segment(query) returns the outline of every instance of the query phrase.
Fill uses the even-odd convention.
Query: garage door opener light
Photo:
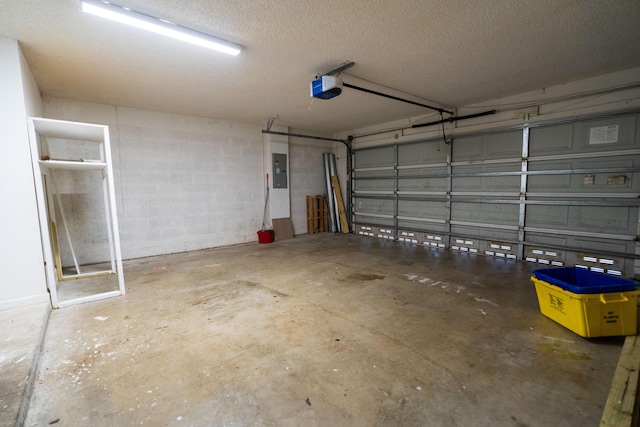
[[[157,18],[134,11],[128,8],[96,0],[82,0],[82,11],[91,14],[118,22],[168,37],[235,56],[239,54],[242,46],[174,24],[166,20]]]

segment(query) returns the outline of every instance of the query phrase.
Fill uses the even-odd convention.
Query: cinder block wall
[[[125,259],[257,241],[256,233],[261,227],[264,197],[262,137],[260,125],[226,121],[128,108],[101,105],[51,98],[44,98],[44,117],[110,125],[110,130],[122,253]],[[94,240],[98,230],[86,229],[100,226],[90,222],[86,218],[102,215],[99,205],[89,209],[86,203],[77,203],[84,209],[74,209],[72,214],[84,224],[85,229],[72,236],[81,263],[104,261],[104,254]],[[63,253],[63,264],[71,265],[69,254]]]
[[[291,189],[290,193],[291,203],[291,215],[295,234],[307,234],[306,211],[306,196],[326,194],[326,185],[324,177],[323,162],[322,153],[333,151],[331,142],[326,142],[297,138],[291,138],[289,142],[290,164],[290,173]],[[294,129],[293,133],[297,133]]]

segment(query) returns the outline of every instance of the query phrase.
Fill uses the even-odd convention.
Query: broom
[[[266,224],[265,226],[266,221],[267,209],[269,193],[268,176],[268,172],[266,175],[266,191],[265,202],[263,218],[262,227],[262,231],[266,231]]]

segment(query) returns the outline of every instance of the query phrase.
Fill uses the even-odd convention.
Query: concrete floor
[[[529,273],[536,265],[494,258],[405,245],[358,236],[323,233],[269,244],[254,244],[129,261],[124,264],[128,295],[52,311],[27,419],[26,426],[126,426],[130,425],[175,426],[244,426],[248,425],[309,426],[587,426],[598,425],[624,338],[583,339],[541,315]]]
[[[0,426],[6,426],[21,425],[24,420],[29,397],[33,388],[35,367],[39,356],[51,308],[49,303],[41,303],[36,305],[0,311],[0,375]]]

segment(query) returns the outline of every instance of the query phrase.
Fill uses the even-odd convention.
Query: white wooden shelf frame
[[[102,125],[31,117],[27,119],[36,193],[47,284],[50,293],[52,306],[58,308],[118,296],[125,294],[125,288],[118,228],[118,224],[110,147],[109,130],[108,126]],[[50,224],[56,222],[53,196],[58,196],[52,176],[55,170],[61,170],[96,171],[101,173],[110,259],[110,269],[99,271],[94,270],[83,274],[80,270],[68,233],[65,215],[61,204],[59,203],[62,219],[76,269],[76,274],[63,275],[61,266],[56,261],[57,234]],[[103,276],[109,274],[117,275],[118,289],[110,291],[60,301],[57,288],[60,281],[75,279],[88,279]],[[95,143],[99,145],[100,158],[87,160],[49,159],[48,138]]]

